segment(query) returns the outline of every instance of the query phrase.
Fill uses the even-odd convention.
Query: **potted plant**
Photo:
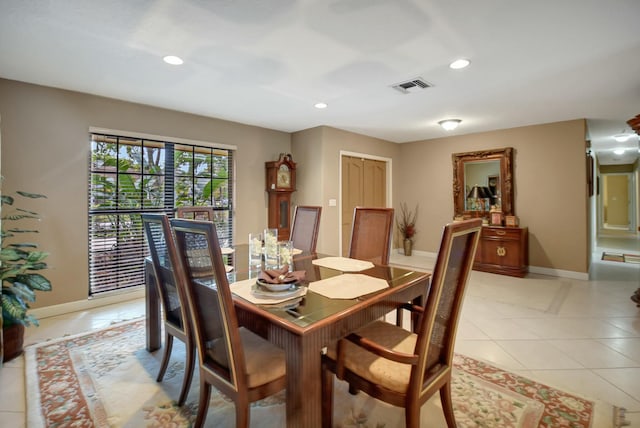
[[[37,291],[50,291],[52,287],[50,281],[38,272],[48,267],[44,260],[49,254],[38,250],[38,245],[30,242],[20,242],[17,237],[39,232],[37,230],[13,226],[14,222],[21,222],[40,219],[38,213],[26,210],[13,206],[15,198],[8,195],[2,195],[2,228],[1,235],[2,243],[0,251],[0,273],[2,281],[1,297],[2,315],[2,341],[3,361],[7,361],[20,355],[23,349],[24,326],[38,325],[38,320],[28,312],[29,304],[35,301]],[[17,191],[16,197],[29,198],[33,199],[47,197],[43,195]],[[7,206],[11,207],[8,211]]]
[[[407,256],[411,256],[413,244],[413,238],[417,232],[415,224],[416,222],[418,211],[418,204],[414,211],[408,210],[406,203],[400,203],[400,215],[396,221],[398,230],[399,230],[403,239],[404,254]]]

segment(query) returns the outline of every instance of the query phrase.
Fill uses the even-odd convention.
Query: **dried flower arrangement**
[[[400,203],[400,215],[396,222],[398,228],[404,239],[412,240],[417,232],[415,225],[418,213],[418,204],[414,211],[408,210],[406,203]]]

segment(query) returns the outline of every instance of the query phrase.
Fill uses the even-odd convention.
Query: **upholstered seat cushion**
[[[345,339],[345,358],[344,365],[349,370],[373,383],[388,389],[402,393],[406,393],[412,366],[391,361],[380,357]],[[409,331],[382,321],[376,321],[360,329],[357,333],[385,347],[407,354],[414,354],[417,336]],[[327,356],[335,361],[337,348],[335,344],[328,348]]]
[[[249,388],[265,384],[286,375],[285,356],[284,351],[252,332],[241,326],[239,332],[243,345],[246,363],[247,381]],[[219,339],[209,343],[207,353],[215,362],[227,368],[228,364],[227,354],[224,347]]]

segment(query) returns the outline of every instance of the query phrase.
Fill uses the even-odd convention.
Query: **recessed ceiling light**
[[[328,104],[323,102],[319,102],[315,104],[314,107],[319,109],[323,109],[328,107]]]
[[[623,155],[625,153],[625,149],[623,148],[618,148],[613,150],[613,153],[617,155]]]
[[[467,67],[470,63],[470,61],[466,59],[459,59],[455,61],[454,61],[450,64],[450,68],[455,69],[461,69]]]
[[[162,59],[167,63],[173,65],[179,65],[183,64],[183,60],[179,57],[171,55],[167,55],[169,56],[166,56]]]
[[[461,120],[459,119],[447,119],[445,120],[439,121],[438,124],[444,129],[448,131],[456,129],[461,122]]]
[[[630,137],[630,135],[628,134],[619,134],[612,137],[618,142],[626,142]]]

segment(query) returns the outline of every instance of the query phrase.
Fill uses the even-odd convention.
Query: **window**
[[[144,259],[148,253],[140,213],[145,212],[164,212],[173,217],[177,206],[213,206],[215,213],[215,222],[221,245],[231,246],[233,225],[232,193],[233,151],[227,148],[215,148],[192,144],[98,133],[92,133],[89,180],[89,295],[130,288],[144,284]]]

